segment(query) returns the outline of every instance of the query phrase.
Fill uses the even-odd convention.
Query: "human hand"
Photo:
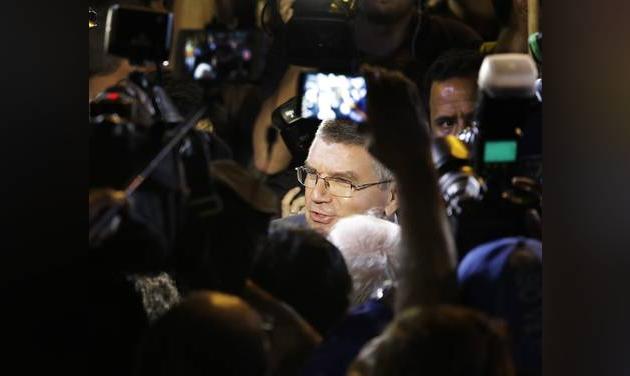
[[[106,188],[101,189],[94,189],[89,191],[89,222],[92,223],[97,217],[110,208],[117,205],[122,205],[126,202],[126,198],[124,192]]]
[[[120,216],[115,216],[108,220],[108,223],[102,223],[107,226],[100,230],[92,231],[92,228],[99,219],[104,221],[103,215],[110,209],[114,207],[126,205],[127,201],[124,192],[107,188],[99,189],[94,189],[89,191],[89,216],[90,232],[89,237],[90,245],[96,246],[116,232],[120,221]]]
[[[529,202],[533,202],[533,207],[526,210],[525,217],[525,223],[529,236],[536,239],[542,239],[542,219],[541,214],[536,207],[540,207],[542,210],[542,199],[543,195],[542,189],[542,185],[530,178],[518,176],[512,179],[512,185],[516,191],[520,192],[520,195],[526,197]],[[521,198],[521,202],[525,202],[525,199]]]
[[[295,187],[286,193],[282,199],[281,204],[281,215],[283,218],[288,216],[297,214],[305,211],[305,198],[303,194],[301,194],[301,187]]]
[[[431,139],[429,127],[422,109],[422,104],[418,90],[415,84],[399,72],[366,65],[361,67],[362,74],[366,77],[368,89],[368,120],[364,129],[372,135],[368,151],[394,172],[398,172],[407,168],[410,162],[424,162],[431,159],[430,150]]]

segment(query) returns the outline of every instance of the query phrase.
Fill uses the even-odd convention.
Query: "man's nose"
[[[320,178],[317,181],[316,185],[313,189],[313,191],[311,196],[312,200],[319,203],[324,202],[329,202],[332,197],[328,191],[326,181]]]

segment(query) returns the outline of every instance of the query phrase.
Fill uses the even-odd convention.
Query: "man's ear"
[[[391,182],[388,191],[389,196],[385,208],[385,214],[388,218],[392,217],[397,210],[399,206],[398,197],[397,187],[395,182]]]

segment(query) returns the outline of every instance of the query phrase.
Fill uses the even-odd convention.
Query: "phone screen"
[[[364,77],[360,76],[351,76],[329,73],[303,73],[301,77],[301,86],[300,88],[302,96],[301,107],[301,116],[304,118],[316,118],[322,120],[338,119],[349,120],[359,123],[364,123],[367,119],[367,86]]]
[[[183,35],[183,55],[181,63],[186,74],[196,80],[205,81],[245,81],[250,78],[254,52],[252,46],[251,33],[247,30],[223,31],[215,31],[208,30],[195,32],[189,31]]]

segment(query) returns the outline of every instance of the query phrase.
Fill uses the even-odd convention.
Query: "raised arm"
[[[368,80],[368,112],[369,122],[365,128],[371,135],[370,152],[384,164],[391,169],[396,177],[400,206],[399,210],[403,244],[401,259],[401,274],[396,295],[396,308],[398,312],[409,306],[438,304],[451,301],[455,295],[455,271],[456,253],[443,203],[438,191],[437,180],[431,157],[431,141],[429,128],[423,116],[422,106],[417,89],[413,83],[398,73],[371,67],[364,67],[364,73]]]

